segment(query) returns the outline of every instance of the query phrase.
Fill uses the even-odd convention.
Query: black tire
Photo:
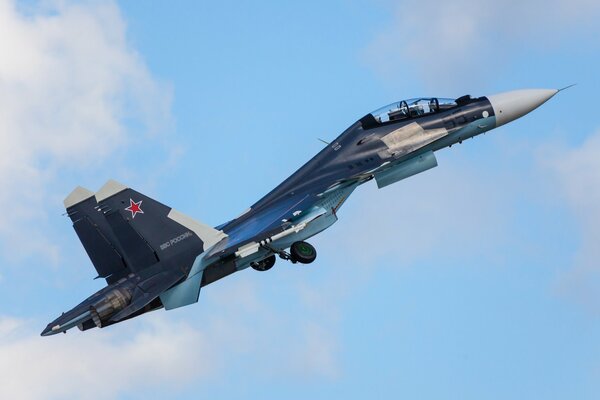
[[[272,268],[274,265],[276,261],[276,259],[275,255],[272,255],[267,258],[259,262],[255,262],[251,263],[251,266],[254,270],[263,272],[268,270]]]
[[[300,241],[292,244],[290,249],[290,253],[292,260],[303,264],[307,264],[311,263],[316,259],[317,253],[315,248],[310,244],[306,242]]]

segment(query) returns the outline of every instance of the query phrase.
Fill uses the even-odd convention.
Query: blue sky
[[[374,1],[288,2],[93,2],[0,0],[0,185],[0,205],[5,212],[0,227],[0,365],[2,398],[218,398],[301,398],[596,399],[600,394],[600,250],[597,245],[600,229],[600,127],[598,116],[599,4],[589,0],[409,2]],[[467,93],[478,96],[521,88],[556,88],[578,83],[523,119],[438,153],[439,167],[383,190],[365,184],[348,201],[337,224],[312,240],[320,256],[310,267],[289,266],[280,261],[268,274],[247,270],[204,288],[198,304],[171,312],[159,311],[108,329],[43,338],[38,335],[47,322],[102,286],[63,212],[62,199],[78,184],[94,190],[113,177],[206,223],[217,225],[239,214],[320,150],[319,138],[332,139],[365,113],[398,99],[422,96],[457,97]]]

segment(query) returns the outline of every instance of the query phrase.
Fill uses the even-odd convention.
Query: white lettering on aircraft
[[[166,242],[160,245],[160,250],[164,250],[188,238],[193,236],[192,232],[188,231],[184,233],[174,238],[173,238]]]

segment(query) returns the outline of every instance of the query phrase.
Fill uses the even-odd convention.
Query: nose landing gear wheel
[[[276,259],[275,255],[272,255],[267,258],[261,261],[251,263],[250,265],[254,270],[263,272],[268,270],[272,268],[276,261]]]
[[[292,260],[303,264],[308,264],[313,262],[316,258],[317,254],[315,248],[310,244],[306,242],[300,241],[292,244],[290,248],[290,254]]]

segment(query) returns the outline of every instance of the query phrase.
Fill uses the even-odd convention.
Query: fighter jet
[[[93,328],[103,328],[160,308],[170,310],[198,302],[201,287],[249,267],[264,272],[273,267],[277,256],[292,263],[309,264],[316,260],[317,252],[306,240],[337,222],[339,209],[358,186],[373,180],[382,188],[437,166],[435,152],[491,130],[523,116],[540,106],[561,90],[528,89],[475,98],[467,95],[454,99],[432,97],[416,98],[395,102],[366,115],[354,123],[293,174],[238,217],[217,227],[211,227],[111,179],[95,193],[78,186],[64,200],[66,211],[83,246],[97,271],[98,277],[106,280],[108,285],[48,324],[40,335],[46,336],[64,332],[76,326],[83,331]]]

